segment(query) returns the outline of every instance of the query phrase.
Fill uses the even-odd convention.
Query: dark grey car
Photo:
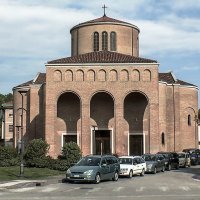
[[[159,170],[160,171],[164,172],[165,170],[165,163],[163,155],[159,154],[145,154],[142,156],[146,163],[146,172],[152,173],[156,174]]]
[[[120,169],[120,165],[118,160],[115,156],[109,155],[102,155],[104,156],[98,155],[91,155],[89,156],[83,157],[79,162],[72,167],[68,169],[66,175],[66,179],[69,181],[91,181],[97,183],[98,183],[102,180],[106,180],[111,179],[114,181],[117,181],[119,176]]]

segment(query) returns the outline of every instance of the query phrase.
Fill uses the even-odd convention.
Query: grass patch
[[[9,180],[22,179],[41,179],[46,177],[59,175],[63,174],[63,178],[66,172],[53,170],[46,168],[30,168],[24,167],[24,177],[19,177],[20,170],[19,166],[16,166],[12,167],[0,167],[0,181],[5,181]]]

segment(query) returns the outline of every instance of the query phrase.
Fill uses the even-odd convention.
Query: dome
[[[84,22],[79,24],[75,26],[70,30],[71,36],[71,45],[72,53],[71,51],[72,56],[75,56],[96,51],[111,51],[124,54],[139,57],[139,40],[138,36],[140,31],[138,27],[130,23],[115,19],[104,15],[102,17]]]

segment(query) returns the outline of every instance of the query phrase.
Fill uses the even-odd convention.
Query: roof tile
[[[75,63],[157,63],[157,61],[149,59],[139,57],[135,57],[130,55],[127,55],[119,53],[107,51],[95,51],[97,52],[92,52],[76,56],[68,57],[50,61],[49,60],[48,64],[58,64]]]

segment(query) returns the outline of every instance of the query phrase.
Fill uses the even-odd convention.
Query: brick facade
[[[65,58],[51,61],[46,64],[46,74],[40,74],[33,80],[14,88],[14,118],[15,127],[19,121],[21,104],[21,96],[18,91],[24,88],[28,89],[25,99],[24,107],[26,111],[25,125],[24,134],[28,140],[35,138],[44,138],[50,145],[50,155],[55,157],[61,153],[62,148],[65,138],[69,136],[76,139],[84,155],[96,153],[98,148],[122,155],[132,154],[153,153],[160,151],[180,151],[184,148],[197,147],[198,138],[197,135],[197,125],[194,119],[197,114],[198,104],[198,88],[191,84],[175,79],[171,73],[159,73],[158,68],[159,64],[154,60],[144,59],[139,57],[139,43],[138,39],[139,29],[135,26],[105,16],[91,22],[87,22],[76,26],[71,29],[72,41],[72,57]],[[96,31],[100,33],[107,31],[109,36],[113,30],[117,36],[116,44],[117,44],[116,52],[109,52],[110,41],[108,37],[108,51],[101,51],[101,36],[99,38],[99,52],[93,52],[93,33]]]

